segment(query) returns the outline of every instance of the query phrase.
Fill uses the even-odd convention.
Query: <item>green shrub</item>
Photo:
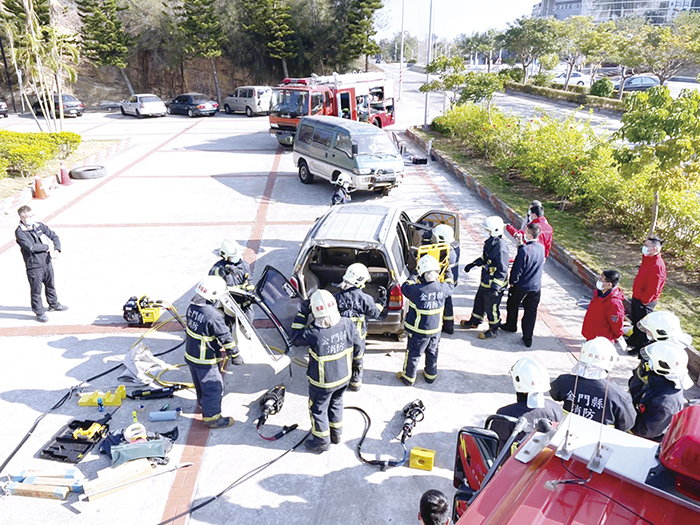
[[[594,82],[590,90],[590,94],[597,97],[605,97],[610,98],[613,93],[613,84],[611,80],[607,77],[603,77]]]
[[[60,160],[64,160],[77,150],[82,141],[82,137],[76,133],[68,132],[61,132],[57,133],[52,133],[48,134],[50,139],[55,143],[58,148],[58,157]]]
[[[431,125],[433,130],[437,132],[441,133],[445,135],[451,135],[451,131],[447,125],[446,118],[443,116],[438,116],[433,119]]]
[[[412,58],[407,61],[407,64],[412,65],[412,64],[416,64],[417,62],[417,60]]]
[[[513,82],[521,83],[523,78],[523,73],[522,69],[518,68],[508,68],[499,70],[498,75],[505,78],[507,80]]]
[[[7,177],[8,160],[3,157],[0,157],[0,180],[1,180]]]
[[[619,111],[624,111],[624,102],[614,99],[598,97],[571,92],[543,87],[534,86],[529,84],[525,85],[511,82],[507,82],[505,87],[510,90],[523,92],[545,97],[558,100],[564,100],[578,104],[604,108]]]
[[[0,131],[0,156],[7,161],[7,171],[26,177],[33,175],[49,161],[57,157],[59,153],[59,148],[57,139],[46,133],[22,133],[6,131]]]
[[[568,87],[568,91],[574,93],[586,95],[589,94],[589,89],[586,85],[581,86],[570,82],[570,83]]]
[[[549,86],[554,78],[554,74],[546,72],[539,72],[531,78],[533,85],[538,86]]]

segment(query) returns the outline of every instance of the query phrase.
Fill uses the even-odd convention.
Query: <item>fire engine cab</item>
[[[510,438],[499,451],[497,434],[487,428],[494,418],[514,419],[504,416],[490,416],[485,428],[465,427],[459,433],[456,455],[454,484],[458,491],[455,497],[453,518],[457,525],[490,523],[502,525],[543,524],[575,524],[588,525],[606,523],[618,525],[700,523],[700,406],[691,406],[676,414],[661,444],[626,433],[571,413],[555,429],[547,420],[539,420],[537,429],[516,449],[512,445],[527,423],[523,417],[519,420]]]
[[[381,128],[395,123],[394,88],[393,79],[388,79],[384,73],[359,73],[340,75],[334,73],[332,76],[313,76],[306,78],[285,78],[281,84],[273,89],[271,109],[269,118],[270,124],[270,133],[276,136],[279,143],[287,146],[292,145],[297,126],[301,118],[308,115],[323,115],[340,117],[369,123]]]

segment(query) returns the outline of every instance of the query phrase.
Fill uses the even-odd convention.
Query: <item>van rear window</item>
[[[298,137],[297,137],[299,141],[307,144],[311,144],[312,140],[313,132],[313,127],[306,125],[301,125],[298,133]]]
[[[321,129],[316,129],[313,138],[313,143],[327,148],[330,144],[332,135],[332,132],[327,130]]]

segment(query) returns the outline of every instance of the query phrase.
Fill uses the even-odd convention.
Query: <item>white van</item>
[[[237,112],[245,112],[248,117],[258,114],[269,114],[270,110],[272,95],[272,88],[267,86],[245,86],[234,89],[236,90],[226,97],[224,103],[224,109],[227,114],[231,114]]]

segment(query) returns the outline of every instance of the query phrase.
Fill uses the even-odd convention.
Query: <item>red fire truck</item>
[[[510,456],[516,436],[526,425],[524,417],[518,422],[509,440],[499,449],[498,434],[488,429],[498,418],[509,419],[505,416],[490,416],[485,428],[465,427],[459,433],[456,455],[454,484],[458,491],[455,497],[453,518],[456,525],[488,524],[509,525],[567,524],[592,525],[691,524],[700,522],[700,406],[691,406],[676,414],[661,444],[620,431],[571,413],[555,428],[543,419],[537,422],[538,427]]]
[[[285,78],[282,84],[274,88],[269,119],[270,123],[270,133],[276,136],[281,145],[292,145],[298,122],[305,115],[329,115],[367,122],[381,128],[394,123],[394,79],[387,79],[384,73],[356,73],[351,74],[324,76],[313,76],[306,78]]]

